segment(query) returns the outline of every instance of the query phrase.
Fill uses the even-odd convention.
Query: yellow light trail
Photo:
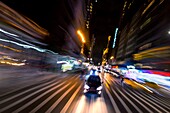
[[[80,36],[83,43],[85,43],[86,42],[84,37],[80,30],[77,31],[77,32],[79,36]]]

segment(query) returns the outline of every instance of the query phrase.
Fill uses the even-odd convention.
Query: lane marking
[[[66,91],[55,103],[44,113],[51,113],[56,107],[64,98],[67,94],[68,95],[69,92],[76,86],[77,82],[73,85],[73,86]],[[49,97],[48,100],[52,99],[56,94],[55,93]]]
[[[153,112],[147,107],[145,105],[135,98],[125,90],[126,95],[127,94],[138,103],[143,107],[150,113],[155,113]]]
[[[168,106],[170,106],[169,102],[170,102],[170,98],[165,98],[164,96],[163,98],[159,98],[160,96],[158,95],[153,96],[156,98],[159,98],[161,102],[162,101],[163,103],[166,103]],[[165,98],[165,99],[164,99]]]
[[[61,111],[60,113],[66,113],[71,104],[77,95],[81,88],[83,83],[81,83],[79,87],[77,89],[69,100]]]
[[[139,95],[141,96],[139,97],[142,97],[148,101],[153,104],[157,107],[165,112],[169,113],[170,112],[166,110],[160,106],[149,99],[150,98],[145,97],[137,92],[135,92]]]
[[[40,92],[49,88],[54,85],[55,85],[60,82],[61,82],[61,80],[57,82],[52,84],[49,86],[43,87],[43,88],[36,91],[26,96],[19,100],[14,102],[15,103],[12,103],[5,107],[1,109],[0,108],[0,112],[4,112],[4,111],[9,109],[14,106],[20,103],[34,95]],[[55,87],[60,86],[62,86],[60,84]],[[73,78],[75,77],[70,77]],[[61,84],[63,84],[62,82]]]
[[[54,83],[49,86],[47,86],[32,93],[17,101],[13,103],[12,103],[9,105],[1,109],[0,108],[0,112],[2,112],[8,109],[9,109],[14,106],[20,103],[34,95],[50,87],[51,86],[55,85],[57,83]],[[63,83],[62,82],[62,84],[63,84]]]
[[[51,83],[57,80],[52,80],[54,81],[50,81],[44,84],[39,84],[41,85],[36,86],[25,91],[12,96],[12,97],[5,99],[1,101],[0,100],[0,104],[2,104],[13,99],[26,93],[35,89],[42,87]],[[58,80],[57,84],[59,82]]]
[[[110,99],[116,113],[121,113],[116,103],[110,93],[106,87],[106,91]]]
[[[138,97],[140,96],[134,93],[135,92],[130,91],[131,95],[132,94],[145,103],[151,107],[158,112],[160,113],[162,112],[153,106],[148,102],[143,99],[144,98]]]
[[[27,107],[32,104],[45,95],[59,87],[65,83],[67,82],[64,82],[46,91],[37,97],[25,104],[16,110],[12,112],[14,113],[17,113],[21,111]],[[51,87],[50,85],[49,87]]]
[[[117,89],[120,94],[121,92],[121,95],[125,98],[127,99],[125,100],[129,100],[128,101],[138,112],[139,113],[144,113],[130,100],[125,94],[124,96],[123,92],[118,89]]]
[[[37,85],[36,84],[33,84],[25,86],[24,87],[13,90],[1,95],[0,96],[1,99],[2,97],[10,94],[23,89],[33,85]],[[55,78],[57,77],[53,77],[49,79],[56,78],[56,79],[60,77]],[[46,79],[45,78],[45,80],[46,80]],[[43,80],[42,79],[42,81],[43,81]],[[40,80],[40,82],[41,82],[41,81]]]
[[[30,113],[34,113],[39,110],[43,105],[45,105],[48,101],[49,100],[62,91],[62,90],[65,89],[67,86],[71,84],[71,82],[69,82],[68,84],[55,92],[55,93],[54,93],[35,108]],[[76,81],[79,77],[78,76],[77,77],[76,76],[74,76],[70,78],[75,78]],[[76,78],[75,77],[76,77]],[[67,81],[66,81],[67,82]]]
[[[112,91],[116,96],[124,107],[128,113],[132,113],[132,112],[126,104],[115,91],[111,88]]]
[[[144,93],[142,93],[142,94],[151,99],[157,103],[163,106],[163,107],[167,107],[165,108],[170,109],[170,105],[166,103],[161,101],[161,100],[157,98],[152,95],[151,96]]]
[[[43,106],[52,98],[63,90],[68,86],[72,83],[71,82],[69,83],[60,89],[56,91],[56,92],[51,95],[49,95],[51,96],[47,98],[42,102],[40,102],[42,103],[37,106],[31,111],[29,112],[31,113],[35,113],[36,112]]]
[[[30,85],[28,85],[21,88],[15,89],[15,90],[10,91],[4,94],[1,94],[0,97],[1,98],[4,96],[11,94],[11,93],[15,93],[15,92],[23,89],[29,87]],[[67,79],[67,77],[69,77],[69,76],[59,76],[60,75],[52,76],[52,77],[50,77],[49,79],[65,79],[66,78]],[[43,81],[48,79],[46,79],[47,76],[45,77],[45,79],[42,80]],[[76,76],[75,76],[70,77],[70,79]],[[31,84],[31,87],[32,85],[36,85],[36,84]],[[47,81],[47,82],[50,82],[50,81]],[[54,75],[53,73],[52,75]],[[68,78],[69,79],[69,78]],[[41,81],[40,81],[41,82]]]

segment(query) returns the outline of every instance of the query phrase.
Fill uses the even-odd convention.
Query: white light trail
[[[8,32],[0,28],[0,32],[2,32],[9,35],[17,37],[19,37],[19,36]]]
[[[115,46],[117,33],[118,32],[118,28],[116,28],[115,33],[114,40],[112,48],[116,47]]]
[[[18,43],[13,41],[2,39],[0,39],[0,41],[7,42],[20,46],[25,48],[29,48],[34,49],[40,52],[46,52],[46,50],[44,49],[40,49],[36,47],[28,45]]]

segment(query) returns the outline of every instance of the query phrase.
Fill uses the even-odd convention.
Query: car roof
[[[100,76],[96,75],[91,75],[86,79],[93,78],[99,78],[101,80]]]

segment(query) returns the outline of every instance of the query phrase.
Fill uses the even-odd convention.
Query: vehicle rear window
[[[100,77],[98,76],[90,76],[88,80],[88,82],[95,82],[100,83]]]

